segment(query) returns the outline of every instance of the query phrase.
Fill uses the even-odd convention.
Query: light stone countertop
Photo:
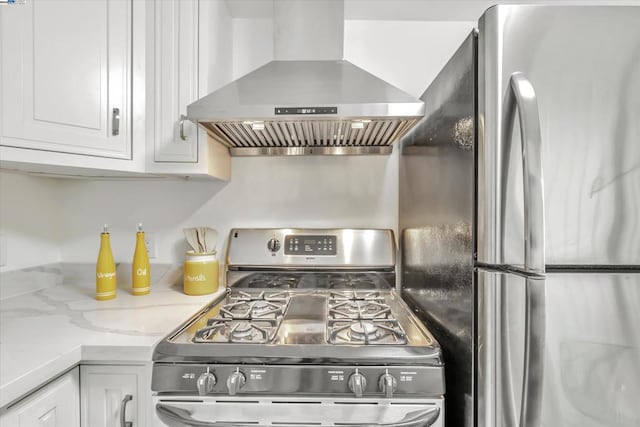
[[[151,265],[152,276],[151,294],[142,296],[132,296],[130,289],[130,265],[122,264],[117,267],[118,287],[117,298],[107,301],[96,301],[95,296],[95,264],[61,264],[5,273],[0,276],[0,409],[79,363],[150,363],[155,344],[224,290],[222,285],[217,293],[201,296],[187,296],[182,291],[181,266]]]

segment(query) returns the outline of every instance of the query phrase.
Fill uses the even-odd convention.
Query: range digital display
[[[313,115],[320,114],[318,115],[329,114],[337,114],[337,107],[276,107],[274,111],[275,115]]]
[[[333,235],[314,236],[306,235],[285,235],[284,254],[287,255],[337,255],[337,236]]]

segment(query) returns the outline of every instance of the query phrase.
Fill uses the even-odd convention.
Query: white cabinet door
[[[154,162],[198,162],[198,130],[192,122],[181,120],[181,115],[185,115],[187,105],[198,99],[198,20],[199,4],[198,0],[162,0],[154,2],[155,60],[154,68],[155,74],[155,127],[154,131],[155,139]]]
[[[231,62],[230,49],[219,49],[211,40],[214,36],[218,39],[217,43],[223,44],[222,37],[228,42],[231,32],[230,16],[226,13],[223,2],[201,2],[197,0],[155,0],[148,13],[147,25],[153,33],[148,62],[147,82],[148,110],[154,112],[147,128],[147,172],[228,180],[230,176],[230,160],[227,148],[207,137],[206,133],[189,121],[180,119],[186,112],[186,106],[208,92],[208,77],[212,74],[218,76],[222,74],[218,68],[229,67]]]
[[[27,397],[12,408],[0,418],[0,425],[8,427],[80,427],[79,388],[78,367],[69,372]]]
[[[2,43],[2,114],[1,145],[58,152],[126,159],[131,159],[130,107],[131,103],[131,50],[132,0],[31,0],[21,4],[16,4],[0,8],[0,24]]]
[[[81,365],[80,369],[81,385],[81,404],[82,412],[81,426],[86,427],[107,427],[120,426],[123,410],[125,422],[132,422],[132,427],[141,427],[146,426],[150,407],[150,385],[148,381],[148,367],[144,366],[106,365]]]

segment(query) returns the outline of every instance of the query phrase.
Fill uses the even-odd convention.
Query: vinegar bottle
[[[110,235],[108,231],[108,225],[104,224],[100,239],[100,247],[96,267],[96,300],[107,300],[115,298],[117,285],[116,278],[116,271],[115,264],[110,244]]]
[[[139,223],[136,235],[136,243],[132,267],[132,287],[133,295],[136,296],[149,294],[150,290],[150,269],[148,256],[145,241],[145,235],[141,223]]]

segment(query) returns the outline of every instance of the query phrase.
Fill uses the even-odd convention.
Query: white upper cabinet
[[[154,162],[185,162],[196,163],[198,159],[198,134],[196,126],[189,121],[181,120],[181,116],[186,114],[186,106],[198,98],[198,19],[199,5],[197,0],[161,0],[154,3],[155,33],[154,44],[155,105],[154,130],[155,136]]]
[[[130,0],[59,0],[55,1],[31,0],[21,4],[3,6],[1,11],[2,57],[2,145],[7,146],[121,159],[132,159],[132,151],[130,122],[131,112],[132,4]]]
[[[192,122],[183,119],[188,105],[207,93],[211,68],[231,63],[230,58],[224,58],[211,47],[211,34],[221,35],[213,30],[225,20],[230,21],[230,17],[223,12],[226,8],[223,1],[175,0],[155,0],[148,13],[147,27],[153,32],[152,41],[154,46],[147,48],[149,56],[147,78],[148,111],[153,111],[153,120],[148,116],[147,133],[147,168],[148,172],[195,177],[229,179],[230,169],[230,160],[227,148],[212,140]],[[231,43],[231,33],[223,34],[227,43]]]
[[[226,81],[231,62],[231,49],[218,49],[219,45],[231,45],[231,20],[224,0],[29,0],[0,7],[0,167],[65,176],[184,176],[229,180],[230,162],[228,150],[208,137],[191,122],[181,120],[189,104]]]

